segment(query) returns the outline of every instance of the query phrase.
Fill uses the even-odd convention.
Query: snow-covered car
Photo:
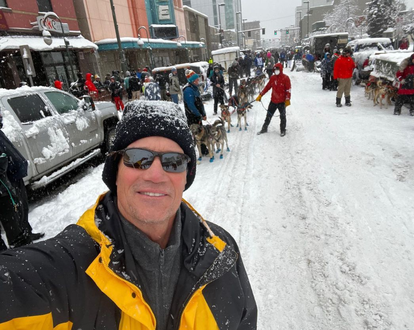
[[[362,80],[368,79],[370,74],[370,67],[365,67],[368,63],[367,59],[373,54],[378,53],[383,53],[393,50],[392,41],[388,38],[364,38],[350,41],[347,45],[353,49],[353,57],[356,65],[356,69],[354,78],[358,84]]]
[[[370,61],[370,65],[372,68],[371,76],[377,79],[387,80],[388,82],[393,83],[395,80],[396,74],[400,67],[402,61],[410,57],[413,53],[412,51],[402,50],[394,50],[386,53],[372,54],[369,59]]]
[[[24,179],[26,185],[30,185],[32,189],[44,186],[62,176],[81,164],[107,151],[114,137],[115,127],[119,119],[115,106],[109,102],[100,102],[94,103],[91,97],[87,96],[80,100],[68,93],[54,88],[42,87],[22,87],[14,90],[0,89],[0,108],[4,122],[3,131],[22,154],[29,162],[28,174]]]

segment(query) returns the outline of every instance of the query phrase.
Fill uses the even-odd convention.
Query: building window
[[[8,7],[7,2],[6,0],[0,0],[0,7]]]
[[[51,2],[50,0],[37,0],[38,8],[39,8],[39,12],[46,12],[53,11],[52,7]]]

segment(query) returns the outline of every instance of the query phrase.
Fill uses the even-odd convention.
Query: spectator
[[[60,81],[58,76],[56,76],[54,82],[54,87],[58,89],[62,90],[62,81]]]
[[[165,100],[164,101],[168,100],[167,93],[167,82],[163,74],[157,74],[155,79],[159,87],[160,91],[161,100]]]
[[[270,80],[271,74],[272,76],[274,70],[275,60],[270,51],[267,52],[266,65],[266,71],[268,75],[268,76]]]
[[[352,82],[353,71],[355,67],[355,64],[352,58],[352,51],[349,46],[344,48],[341,56],[335,61],[333,74],[333,78],[338,80],[338,88],[336,98],[336,107],[342,107],[341,100],[343,94],[345,94],[345,106],[351,106],[350,93]]]
[[[153,77],[148,76],[144,79],[146,79],[146,82],[144,84],[145,89],[144,91],[144,95],[147,101],[148,100],[153,100],[151,101],[161,100],[161,96],[160,89],[159,85],[154,81]]]
[[[85,85],[89,95],[93,98],[96,99],[97,97],[98,91],[93,82],[92,81],[92,75],[91,73],[87,73],[86,76]]]
[[[32,233],[32,228],[28,220],[28,202],[26,190],[23,178],[27,175],[28,164],[26,160],[20,152],[16,148],[1,129],[3,126],[3,118],[0,112],[0,211],[0,222],[5,232],[9,247],[18,247],[29,244],[33,241],[43,237],[45,233]],[[8,249],[0,235],[0,251]]]
[[[111,93],[112,99],[112,100],[115,104],[117,110],[124,110],[124,104],[122,100],[123,90],[123,88],[120,82],[116,80],[116,79],[115,75],[110,78],[111,84],[110,82],[109,89]]]
[[[131,100],[132,98],[132,91],[130,87],[130,83],[129,82],[131,75],[130,71],[126,71],[126,76],[124,80],[124,87],[127,93],[128,100]]]
[[[178,73],[176,68],[174,66],[171,70],[171,74],[169,82],[169,90],[171,97],[172,101],[177,104],[178,104],[178,100],[179,98],[178,96],[181,92],[181,90],[177,73]]]
[[[258,54],[256,54],[255,60],[254,62],[256,67],[256,71],[259,72],[263,72],[263,60],[259,52]]]
[[[94,79],[93,83],[98,91],[98,92],[102,92],[105,88],[105,86],[101,81],[101,79],[99,75],[97,74],[95,74],[95,81]]]
[[[394,115],[400,115],[403,104],[408,103],[410,111],[410,115],[414,117],[414,53],[408,58],[401,62],[400,67],[396,74],[396,77],[399,83],[398,94],[395,104]]]
[[[238,83],[239,75],[238,62],[235,60],[229,68],[228,70],[229,82],[229,95],[232,96],[233,94],[233,88],[234,86],[234,91],[237,96],[238,90]]]
[[[218,105],[219,101],[223,106],[224,102],[224,78],[220,70],[220,67],[216,65],[214,68],[214,71],[211,80],[213,87],[214,108],[214,112],[215,116],[217,113]]]
[[[409,46],[408,38],[407,37],[403,37],[401,41],[400,40],[399,49],[405,50],[408,50]]]
[[[140,80],[137,76],[135,72],[133,71],[131,76],[129,80],[129,83],[132,94],[132,100],[135,100],[140,99],[142,90],[142,84]]]

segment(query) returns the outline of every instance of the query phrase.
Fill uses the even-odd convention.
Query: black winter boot
[[[336,98],[336,106],[338,107],[342,107],[341,100],[341,98]]]
[[[262,129],[257,134],[259,135],[265,133],[267,133],[267,130],[268,126],[267,125],[263,125]]]
[[[345,99],[346,103],[344,104],[347,106],[351,106],[350,96],[346,96]]]

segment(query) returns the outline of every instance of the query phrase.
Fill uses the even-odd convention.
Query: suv
[[[95,105],[91,97],[85,95],[81,101],[68,93],[54,88],[42,87],[22,87],[15,90],[0,89],[0,109],[4,119],[3,131],[22,154],[29,161],[28,175],[24,178],[25,184],[34,189],[44,186],[55,180],[81,164],[102,153],[108,151],[115,134],[115,127],[119,119],[115,106],[109,102],[99,102]]]

